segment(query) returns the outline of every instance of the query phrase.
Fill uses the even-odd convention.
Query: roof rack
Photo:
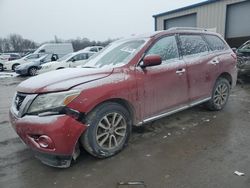
[[[204,28],[190,27],[171,27],[173,28],[169,28],[168,31],[177,30],[190,30],[203,31],[207,31],[209,30]]]

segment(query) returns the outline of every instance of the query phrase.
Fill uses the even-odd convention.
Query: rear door
[[[219,63],[217,56],[209,50],[209,48],[203,36],[198,34],[180,34],[179,37],[182,55],[183,55],[183,60],[186,62],[187,66],[188,83],[189,89],[189,97],[190,101],[197,101],[205,99],[211,96],[211,89],[213,81],[219,71],[217,64]]]
[[[143,115],[145,119],[164,113],[173,108],[182,105],[188,101],[188,94],[186,70],[186,65],[184,61],[179,59],[179,54],[175,35],[170,36],[166,36],[158,40],[149,50],[146,54],[147,55],[153,54],[160,55],[162,59],[162,64],[157,66],[151,67],[147,67],[143,69],[141,67],[137,67],[137,79],[140,97],[143,109]]]

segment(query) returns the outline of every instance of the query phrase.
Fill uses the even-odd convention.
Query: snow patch
[[[0,72],[0,78],[5,78],[16,77],[19,75],[15,73],[14,72],[12,73],[4,72]]]

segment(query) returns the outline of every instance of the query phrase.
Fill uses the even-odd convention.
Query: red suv
[[[99,53],[91,57],[83,67],[59,70],[43,74],[27,80],[19,85],[10,110],[11,123],[19,136],[34,151],[36,156],[45,164],[58,167],[69,167],[72,159],[76,159],[79,154],[79,147],[82,146],[92,155],[99,158],[105,158],[114,155],[120,151],[127,145],[132,125],[138,126],[199,104],[205,102],[210,110],[221,110],[227,102],[231,89],[235,86],[237,74],[236,63],[236,55],[221,37],[217,34],[203,30],[181,29],[176,28],[165,31],[157,32],[151,35],[141,36],[115,41]]]

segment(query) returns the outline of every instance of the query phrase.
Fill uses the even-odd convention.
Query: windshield
[[[65,55],[57,60],[57,61],[61,62],[59,61],[65,61],[73,55],[73,53],[71,53],[66,55]]]
[[[35,59],[39,58],[39,54],[30,54],[22,58],[25,60],[28,60]]]
[[[141,39],[132,39],[120,40],[112,43],[99,53],[98,53],[91,57],[83,67],[88,67],[99,68],[107,66],[112,66],[112,67],[116,66],[120,66],[128,63],[134,56],[145,44],[148,40],[148,39],[143,38]]]

